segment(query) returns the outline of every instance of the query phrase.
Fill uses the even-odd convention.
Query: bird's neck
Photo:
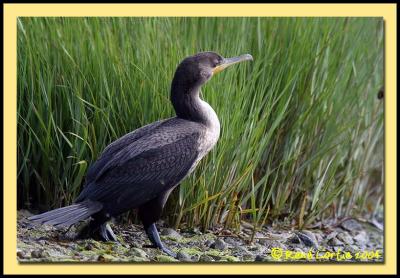
[[[177,117],[192,121],[198,122],[203,124],[211,128],[219,128],[219,121],[217,116],[215,112],[210,105],[201,99],[200,94],[200,86],[182,86],[173,82],[171,90],[171,101],[175,110]]]

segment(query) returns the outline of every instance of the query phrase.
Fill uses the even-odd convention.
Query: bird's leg
[[[91,238],[96,239],[94,240],[106,241],[104,242],[113,241],[118,242],[118,241],[115,235],[107,221],[111,218],[107,216],[102,214],[103,213],[99,213],[92,216],[94,220],[91,220],[89,224],[80,231],[77,237],[78,239]]]
[[[152,245],[146,247],[154,248],[158,248],[170,256],[174,257],[178,256],[176,254],[164,246],[163,243],[162,243],[157,229],[155,223],[154,223],[145,228],[146,232],[146,233],[152,244]]]
[[[155,223],[160,217],[164,206],[169,195],[173,188],[170,189],[162,193],[156,198],[151,200],[139,207],[139,216],[142,222],[147,235],[152,244],[149,246],[147,245],[143,247],[158,248],[167,254],[176,258],[176,254],[164,246],[161,240],[155,224]]]

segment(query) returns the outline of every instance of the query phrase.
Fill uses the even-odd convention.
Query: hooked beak
[[[236,57],[229,58],[225,58],[222,63],[214,68],[212,72],[215,74],[222,71],[228,67],[237,63],[244,61],[253,60],[253,59],[252,55],[248,54],[244,54]]]

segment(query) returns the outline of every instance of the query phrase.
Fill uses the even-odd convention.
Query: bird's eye
[[[218,66],[220,63],[220,61],[218,60],[214,60],[213,63],[214,67]]]

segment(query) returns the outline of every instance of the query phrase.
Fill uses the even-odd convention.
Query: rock
[[[250,251],[255,252],[253,251],[258,251],[258,249],[259,249],[257,245],[253,244],[249,246],[247,246],[247,250]]]
[[[34,258],[44,258],[49,256],[49,254],[45,251],[42,249],[38,250],[35,250],[31,252],[31,257]]]
[[[344,245],[342,241],[341,241],[335,237],[331,239],[328,241],[328,245],[329,244],[332,246],[342,246]]]
[[[326,240],[327,242],[332,239],[336,237],[338,233],[336,232],[332,232],[326,236]]]
[[[309,231],[304,231],[302,232],[298,232],[296,233],[300,240],[308,247],[318,247],[318,244],[314,235]]]
[[[133,242],[131,243],[132,247],[136,248],[140,248],[144,245],[137,242]],[[128,244],[124,247],[129,248],[130,248],[130,247]]]
[[[352,253],[353,254],[354,254],[359,251],[360,251],[360,248],[356,245],[348,245],[350,246],[346,246],[346,250]]]
[[[136,257],[132,256],[134,257],[130,257],[125,260],[128,262],[146,262],[150,260],[148,258]]]
[[[94,245],[92,242],[86,242],[83,248],[86,250],[90,251],[96,249],[95,243]]]
[[[193,254],[195,255],[191,256],[191,261],[194,262],[198,262],[200,258],[200,255],[198,254]]]
[[[199,261],[202,262],[210,262],[214,261],[213,258],[207,255],[204,254],[200,256]]]
[[[242,255],[242,260],[245,261],[254,261],[255,259],[255,258],[251,253],[247,253]]]
[[[337,238],[342,241],[348,245],[352,245],[354,242],[352,237],[346,232],[342,232],[337,235]]]
[[[209,239],[208,238],[205,242],[204,240],[204,244],[203,242],[204,246],[211,247],[211,246],[213,243],[213,241]]]
[[[355,241],[360,245],[366,245],[369,240],[369,238],[366,232],[364,231],[362,231],[358,233],[354,238]]]
[[[353,232],[357,231],[362,230],[362,226],[354,219],[349,219],[345,221],[344,220],[341,224],[341,227],[350,232]]]
[[[256,262],[260,262],[264,261],[264,257],[261,255],[256,255],[255,259],[253,260]]]
[[[227,244],[229,244],[233,246],[238,246],[240,244],[235,238],[231,237],[225,237],[224,240]]]
[[[132,256],[137,257],[146,258],[148,257],[147,253],[143,250],[138,248],[132,248],[131,250],[130,248],[129,255]]]
[[[259,244],[260,244],[267,247],[270,247],[272,243],[272,240],[265,238],[261,238],[258,240]]]
[[[27,258],[26,257],[26,253],[23,251],[19,250],[18,252],[17,250],[17,257],[21,259]]]
[[[219,238],[215,240],[213,244],[211,244],[210,248],[221,250],[225,250],[227,248],[227,244],[221,239]]]
[[[161,235],[171,238],[171,239],[178,240],[182,239],[182,237],[178,232],[171,228],[167,228],[162,230]]]
[[[297,244],[301,243],[301,241],[298,235],[296,234],[294,235],[286,240],[288,241],[286,242],[290,243]]]
[[[207,255],[209,256],[216,261],[220,261],[222,258],[222,256],[218,254],[211,254],[213,253]]]
[[[333,249],[335,252],[338,252],[340,249],[343,253],[343,248],[339,246],[334,246]]]
[[[221,261],[236,262],[240,262],[240,259],[234,256],[224,256],[222,260]]]
[[[170,256],[164,255],[158,255],[156,258],[157,261],[160,262],[177,262],[178,260]]]
[[[317,243],[322,242],[323,240],[323,236],[321,232],[315,232],[317,233],[313,233],[315,237]]]
[[[192,260],[192,258],[186,253],[182,251],[179,251],[177,255],[177,259],[180,261],[185,262],[191,262]]]
[[[103,255],[99,255],[97,259],[98,262],[106,262],[117,261],[118,259],[110,255],[106,254],[101,254]]]

